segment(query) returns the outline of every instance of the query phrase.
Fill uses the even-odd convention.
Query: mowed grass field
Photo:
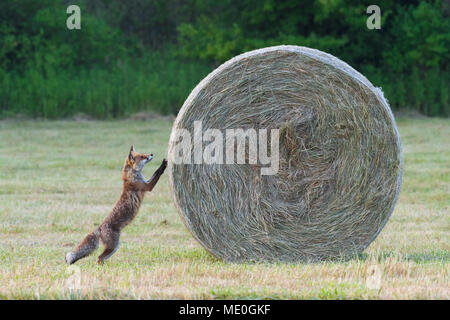
[[[184,226],[173,205],[166,174],[151,193],[147,194],[137,218],[123,231],[119,250],[101,267],[95,263],[100,250],[78,262],[74,268],[64,264],[64,255],[98,225],[109,212],[121,194],[121,167],[131,144],[139,151],[154,153],[155,159],[144,170],[146,177],[150,176],[166,155],[171,123],[167,118],[148,121],[0,121],[0,298],[7,299],[193,299],[244,299],[248,298],[315,299],[450,299],[449,261],[450,257],[450,120],[399,116],[398,123],[404,150],[404,173],[402,190],[395,210],[390,220],[378,237],[360,257],[347,261],[334,261],[311,264],[229,264],[218,260],[205,251],[193,238]]]

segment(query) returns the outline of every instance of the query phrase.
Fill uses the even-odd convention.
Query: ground
[[[404,173],[402,190],[394,213],[378,237],[360,257],[346,261],[335,261],[311,264],[230,264],[218,260],[205,251],[192,237],[182,223],[172,202],[166,174],[162,178],[152,193],[147,195],[136,219],[123,231],[119,251],[101,267],[96,264],[96,254],[80,261],[72,268],[64,264],[64,255],[98,225],[117,201],[121,191],[121,167],[131,143],[138,151],[154,153],[155,159],[144,171],[148,178],[166,155],[171,123],[168,119],[108,121],[0,121],[0,298],[9,299],[116,299],[190,298],[197,299],[232,298],[347,299],[450,299],[449,265],[450,253],[450,121],[446,119],[433,119],[422,117],[398,117],[398,123],[404,150]]]

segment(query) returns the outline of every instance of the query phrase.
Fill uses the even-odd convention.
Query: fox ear
[[[129,156],[128,155],[128,160],[130,164],[134,163],[135,160],[134,155],[134,146],[132,145],[130,149]]]

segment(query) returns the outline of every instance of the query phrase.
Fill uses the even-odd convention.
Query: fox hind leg
[[[109,229],[104,229],[103,231],[102,229],[101,239],[105,247],[104,251],[102,252],[98,258],[98,264],[103,264],[105,260],[111,257],[117,250],[119,246],[120,241],[120,232]]]
[[[101,255],[98,258],[98,264],[103,264],[105,260],[111,257],[117,250],[119,246],[119,240],[114,248],[105,248]]]

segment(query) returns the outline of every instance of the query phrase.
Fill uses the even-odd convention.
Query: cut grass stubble
[[[63,121],[0,121],[0,297],[7,299],[82,299],[217,298],[265,298],[362,299],[373,298],[396,299],[450,299],[448,267],[450,259],[449,189],[450,185],[450,127],[447,119],[409,118],[399,117],[397,121],[402,138],[405,164],[402,192],[393,215],[378,237],[360,257],[345,261],[332,261],[310,264],[303,263],[241,264],[225,263],[212,257],[189,234],[177,214],[170,195],[167,176],[163,176],[153,192],[147,195],[137,217],[123,232],[120,249],[102,266],[98,266],[94,255],[78,262],[79,273],[64,264],[64,254],[100,223],[119,198],[121,191],[120,170],[130,144],[134,144],[138,151],[154,153],[155,159],[145,170],[145,176],[150,176],[165,155],[171,122],[166,120],[85,122]]]

